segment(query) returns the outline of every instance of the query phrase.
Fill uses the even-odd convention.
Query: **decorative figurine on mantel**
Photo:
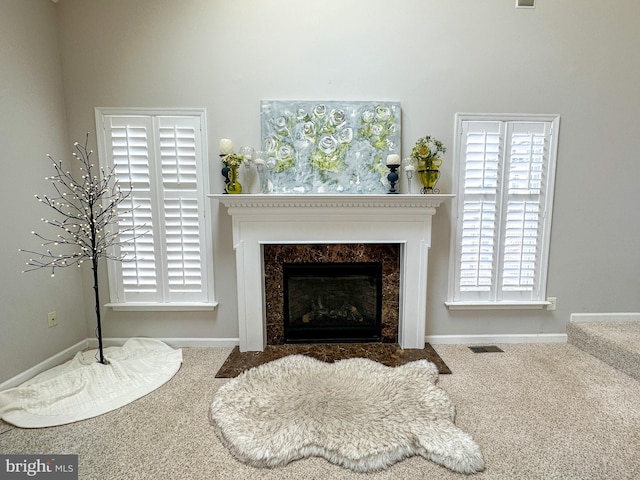
[[[389,154],[387,158],[386,164],[390,171],[387,177],[390,184],[389,194],[397,194],[398,192],[395,187],[399,177],[397,170],[400,166],[401,160],[399,154]]]
[[[439,158],[439,154],[446,153],[446,147],[438,140],[430,136],[426,136],[419,139],[416,143],[411,152],[411,156],[415,161],[417,166],[418,178],[423,186],[422,193],[439,193],[438,189],[434,188],[439,178],[440,174],[439,168],[442,162],[441,158]]]

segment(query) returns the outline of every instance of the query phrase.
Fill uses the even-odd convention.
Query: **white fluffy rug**
[[[444,391],[435,385],[438,375],[436,366],[425,360],[416,361],[400,367],[392,368],[370,360],[359,358],[344,360],[331,364],[301,355],[293,355],[250,369],[221,387],[215,394],[210,411],[210,419],[220,440],[238,459],[256,467],[277,467],[308,456],[321,456],[334,463],[354,470],[366,472],[383,469],[409,456],[420,455],[457,472],[474,473],[484,469],[484,461],[479,447],[470,436],[454,424],[455,408]]]
[[[34,428],[55,426],[74,422],[97,416],[121,407],[155,390],[172,378],[179,369],[182,362],[182,351],[173,349],[159,340],[143,338],[131,338],[122,347],[108,347],[103,350],[105,358],[109,361],[108,365],[99,364],[95,359],[96,350],[80,352],[70,361],[40,374],[19,386],[0,392],[0,419],[22,428]]]

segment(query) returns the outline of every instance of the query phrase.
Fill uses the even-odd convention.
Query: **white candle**
[[[265,162],[264,159],[260,158],[256,158],[254,161],[255,164],[264,165]]]
[[[227,155],[232,153],[233,151],[233,143],[231,139],[221,139],[219,143],[220,153],[223,155]]]
[[[387,165],[399,165],[401,162],[400,156],[397,154],[391,154],[387,156]]]
[[[405,171],[414,171],[415,169],[416,168],[412,165],[407,165],[404,167]]]

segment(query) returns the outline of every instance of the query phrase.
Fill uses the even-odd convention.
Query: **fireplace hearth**
[[[358,262],[356,263],[288,263],[283,265],[284,287],[284,343],[361,342],[381,342],[382,290],[382,262]]]

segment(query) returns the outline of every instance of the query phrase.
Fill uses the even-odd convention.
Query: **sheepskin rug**
[[[424,359],[393,368],[364,358],[347,359],[330,364],[302,355],[291,355],[249,370],[225,384],[215,394],[210,411],[210,419],[220,440],[237,459],[256,467],[276,467],[285,465],[292,461],[312,456],[320,456],[335,464],[360,472],[380,470],[410,456],[419,455],[457,472],[472,473],[484,470],[484,461],[479,447],[470,436],[454,424],[455,408],[445,391],[435,385],[438,375],[436,366]]]

